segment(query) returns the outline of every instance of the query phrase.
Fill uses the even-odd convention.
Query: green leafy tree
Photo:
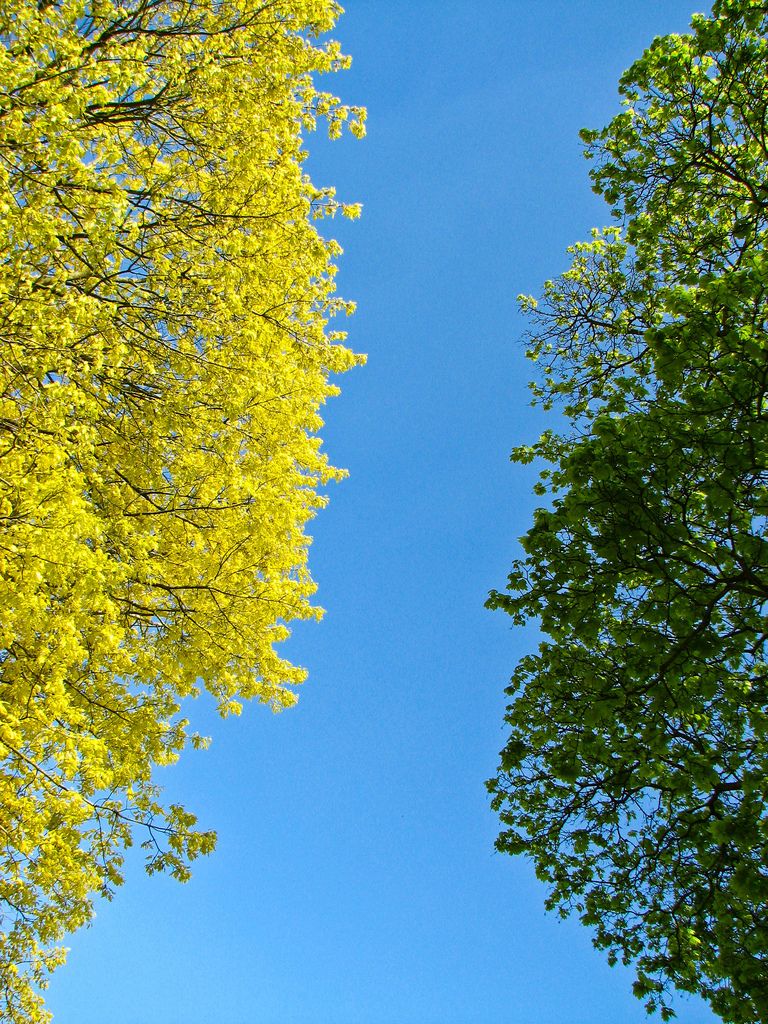
[[[508,611],[517,625],[539,620],[544,635],[537,652],[521,659],[512,680],[507,720],[511,730],[497,777],[488,784],[502,823],[498,849],[530,856],[549,891],[548,908],[579,915],[611,960],[636,966],[635,993],[668,1019],[673,988],[702,995],[724,1020],[738,1024],[768,1021],[768,539],[768,5],[750,0],[720,0],[709,17],[694,16],[691,35],[659,37],[621,79],[624,109],[604,130],[583,132],[595,188],[611,205],[616,224],[571,249],[571,269],[545,285],[543,300],[523,299],[532,321],[530,356],[542,370],[533,392],[545,408],[559,407],[562,425],[512,454],[516,462],[545,461],[536,492],[548,498],[522,541],[525,556],[514,564],[506,593],[492,592],[488,605]]]
[[[0,587],[0,1019],[14,1023],[46,1020],[38,990],[62,958],[61,937],[90,919],[94,893],[109,895],[121,879],[122,852],[138,837],[148,849],[148,869],[187,879],[191,859],[212,849],[215,840],[183,806],[165,806],[152,769],[174,761],[188,742],[205,745],[180,714],[182,701],[207,687],[223,715],[238,712],[241,699],[255,698],[277,710],[293,703],[304,672],[275,653],[289,620],[317,616],[307,561],[306,523],[324,503],[323,484],[340,476],[320,451],[320,406],[336,389],[328,377],[360,362],[328,326],[332,315],[352,308],[333,294],[337,245],[319,235],[312,221],[337,210],[356,216],[303,174],[303,134],[325,119],[333,136],[346,124],[361,135],[363,112],[316,88],[316,76],[348,65],[336,42],[322,40],[341,10],[330,0],[10,0],[0,8]]]

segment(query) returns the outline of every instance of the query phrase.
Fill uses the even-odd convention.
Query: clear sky
[[[497,826],[484,789],[503,743],[503,689],[517,659],[535,644],[535,636],[482,608],[488,589],[502,586],[533,507],[531,474],[508,463],[509,450],[541,430],[541,416],[530,409],[516,297],[566,268],[565,247],[608,220],[608,211],[590,191],[577,129],[602,126],[618,109],[617,80],[655,35],[687,29],[694,0],[350,0],[335,33],[355,62],[329,85],[347,101],[369,107],[369,137],[332,144],[312,137],[309,168],[317,184],[336,184],[341,198],[365,204],[362,221],[332,225],[344,247],[339,292],[359,303],[349,343],[369,355],[368,365],[342,378],[343,395],[327,407],[326,450],[351,473],[313,526],[311,561],[326,619],[297,629],[285,652],[310,670],[297,707],[277,717],[262,707],[247,707],[241,719],[218,723],[203,703],[189,710],[199,730],[214,734],[214,746],[158,776],[170,798],[184,803],[220,834],[217,853],[198,864],[188,886],[142,875],[140,855],[130,857],[126,883],[111,904],[100,903],[95,925],[72,938],[70,963],[55,976],[48,998],[57,1024],[598,1024],[638,1024],[647,1019],[623,968],[609,969],[582,926],[544,914],[545,893],[528,863],[493,853]],[[709,1024],[716,1019],[700,1002],[680,1001],[680,1024]]]

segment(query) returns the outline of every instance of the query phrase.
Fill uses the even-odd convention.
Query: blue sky
[[[609,969],[582,927],[544,914],[544,891],[526,862],[493,853],[496,826],[484,788],[503,742],[504,687],[517,659],[535,644],[535,635],[482,608],[488,589],[502,586],[533,507],[531,474],[508,463],[509,450],[541,430],[541,416],[530,409],[516,298],[566,267],[565,247],[609,220],[607,208],[591,193],[577,131],[605,124],[618,109],[617,78],[656,34],[687,29],[692,0],[533,0],[350,0],[334,35],[354,57],[353,69],[330,84],[345,100],[369,107],[368,138],[331,143],[311,137],[309,169],[317,184],[336,184],[341,198],[365,204],[362,221],[332,225],[345,250],[339,275],[340,293],[359,302],[349,343],[369,355],[368,366],[341,379],[343,394],[328,407],[323,435],[333,463],[350,468],[350,479],[332,489],[331,504],[312,525],[311,561],[326,619],[296,630],[285,652],[310,670],[298,707],[279,716],[249,706],[241,719],[218,723],[203,702],[191,710],[198,728],[214,735],[214,746],[158,776],[170,799],[181,801],[219,832],[219,850],[197,866],[189,885],[143,876],[139,855],[129,858],[127,882],[111,904],[100,903],[95,925],[72,938],[70,962],[54,979],[48,996],[57,1024],[389,1024],[633,1024],[647,1019],[623,968]],[[680,1024],[709,1024],[716,1019],[701,1003],[689,999],[678,1004]]]

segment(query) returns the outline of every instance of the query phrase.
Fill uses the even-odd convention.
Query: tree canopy
[[[571,268],[545,286],[543,300],[523,299],[532,322],[530,354],[541,370],[533,389],[538,402],[561,413],[556,426],[512,455],[517,462],[545,461],[536,490],[548,502],[537,511],[504,593],[492,592],[488,605],[508,611],[516,625],[538,620],[544,635],[537,652],[520,660],[508,691],[510,736],[490,789],[503,826],[497,847],[531,857],[549,890],[548,907],[593,926],[596,946],[636,969],[635,993],[668,1020],[672,989],[701,994],[724,1020],[738,1024],[768,1020],[768,539],[768,134],[768,6],[754,0],[719,0],[710,16],[694,16],[691,34],[659,37],[621,79],[624,108],[604,130],[583,132],[595,189],[612,205],[613,224],[570,250]]]
[[[325,501],[318,487],[341,476],[320,451],[318,407],[336,390],[328,376],[360,362],[327,323],[353,307],[334,296],[335,242],[322,239],[312,221],[335,212],[357,215],[303,174],[302,136],[324,119],[333,137],[346,125],[362,135],[364,112],[315,87],[315,76],[348,65],[336,42],[321,41],[341,10],[333,0],[7,0],[0,13],[0,492],[0,915],[0,1018],[14,1022],[46,1019],[37,990],[64,955],[56,943],[91,917],[93,894],[108,894],[121,880],[122,853],[139,836],[147,847],[148,869],[187,878],[190,859],[213,848],[215,837],[181,806],[164,807],[152,768],[175,760],[188,741],[204,745],[180,715],[182,701],[205,686],[226,716],[252,697],[276,710],[291,704],[304,673],[275,654],[288,620],[320,615],[312,605],[305,525]]]

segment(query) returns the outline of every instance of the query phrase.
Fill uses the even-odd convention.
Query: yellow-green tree
[[[322,240],[311,221],[335,211],[356,215],[302,173],[302,135],[324,117],[333,136],[345,125],[361,135],[363,112],[316,88],[314,75],[346,66],[336,43],[319,41],[341,10],[331,0],[6,0],[0,13],[0,507],[0,1018],[38,1022],[46,1017],[37,990],[64,956],[57,942],[92,916],[92,897],[119,884],[123,851],[137,834],[148,848],[148,868],[187,878],[189,861],[215,843],[181,806],[164,807],[152,779],[153,766],[174,762],[187,741],[202,743],[180,716],[180,703],[204,684],[225,714],[238,711],[240,698],[255,698],[277,710],[292,703],[304,672],[278,657],[272,646],[287,635],[285,620],[313,616],[304,524],[324,502],[317,486],[340,475],[320,453],[318,408],[334,390],[328,376],[360,362],[327,327],[330,316],[351,307],[333,296],[335,243]]]

